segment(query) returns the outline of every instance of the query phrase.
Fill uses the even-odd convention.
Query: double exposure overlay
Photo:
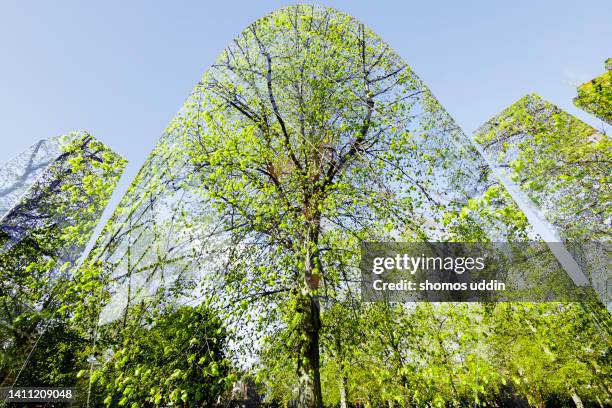
[[[324,407],[603,406],[612,403],[609,312],[610,174],[610,138],[535,95],[526,96],[467,137],[407,63],[365,25],[340,12],[319,6],[290,6],[257,20],[230,42],[198,82],[166,129],[88,253],[83,250],[124,166],[123,160],[86,133],[74,134],[64,141],[40,142],[3,174],[10,174],[0,196],[0,268],[7,277],[0,287],[2,348],[0,371],[3,385],[54,385],[76,388],[82,406],[135,407],[211,407],[215,406]],[[524,260],[502,277],[519,288],[536,288],[544,301],[448,302],[369,301],[361,294],[362,243],[392,244],[417,242],[502,243]],[[548,291],[567,284],[596,289],[577,301],[561,301]],[[610,104],[609,81],[604,84],[598,100],[603,109]],[[554,264],[564,281],[544,272]],[[524,242],[539,242],[526,252]]]

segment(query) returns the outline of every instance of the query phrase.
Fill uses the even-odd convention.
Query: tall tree
[[[357,244],[365,240],[423,239],[438,234],[442,210],[467,193],[461,183],[469,180],[475,184],[477,161],[469,144],[410,68],[373,33],[348,16],[327,9],[299,6],[277,11],[251,25],[221,55],[199,83],[187,105],[170,127],[170,132],[183,134],[189,155],[200,176],[202,194],[208,198],[234,250],[228,257],[228,287],[246,283],[260,294],[288,291],[288,296],[278,299],[290,336],[288,344],[295,353],[298,384],[298,405],[318,408],[322,403],[319,362],[322,295],[325,299],[351,296],[348,281],[355,280]]]
[[[385,42],[353,18],[330,9],[311,6],[297,6],[278,10],[252,24],[228,46],[202,78],[129,189],[82,271],[83,282],[108,282],[109,301],[101,302],[101,323],[127,316],[127,309],[145,300],[152,307],[164,307],[182,286],[195,284],[224,316],[241,355],[258,353],[257,337],[283,330],[289,334],[285,346],[295,360],[299,406],[321,407],[320,368],[320,335],[325,309],[335,302],[358,302],[359,243],[366,240],[389,241],[440,238],[446,234],[442,215],[451,209],[460,209],[489,177],[476,150],[412,70]]]

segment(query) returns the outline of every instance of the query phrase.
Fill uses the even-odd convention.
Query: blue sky
[[[294,3],[275,1],[85,1],[18,1],[0,0],[0,141],[0,163],[7,161],[37,140],[77,129],[86,129],[130,161],[127,171],[113,200],[118,198],[198,79],[228,42],[250,23],[273,9]],[[575,86],[602,73],[604,60],[612,55],[612,1],[521,1],[377,1],[330,1],[317,3],[338,8],[362,21],[390,44],[412,67],[466,132],[471,132],[483,122],[528,92],[535,92],[599,128],[601,122],[574,107]]]

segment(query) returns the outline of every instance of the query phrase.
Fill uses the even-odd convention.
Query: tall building
[[[0,169],[0,217],[3,217],[35,181],[38,177],[57,157],[60,153],[60,148],[62,141],[67,136],[57,136],[47,139],[41,140],[5,164]]]
[[[609,247],[612,228],[612,194],[610,168],[612,160],[612,143],[607,136],[551,103],[534,94],[530,94],[520,99],[505,110],[482,125],[475,133],[475,140],[481,147],[488,161],[505,177],[509,179],[555,230],[557,237],[570,247],[572,254],[604,301],[609,302],[608,288],[610,254]]]
[[[2,342],[0,365],[0,381],[5,385],[11,385],[19,380],[26,384],[33,384],[44,379],[30,376],[32,365],[45,364],[29,357],[31,351],[48,330],[54,330],[66,312],[60,310],[64,300],[66,283],[74,279],[74,270],[127,162],[121,157],[86,132],[74,132],[67,135],[40,141],[3,167],[0,171],[3,176],[0,201],[3,214],[0,220],[0,292],[0,331]]]
[[[612,157],[612,145],[610,139],[592,127],[533,93],[522,98],[498,115],[488,121],[475,132],[475,140],[481,145],[486,157],[510,179],[539,207],[546,219],[556,227],[563,238],[596,241],[609,239],[612,220],[609,164]]]

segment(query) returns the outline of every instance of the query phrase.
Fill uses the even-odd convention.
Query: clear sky
[[[0,0],[0,164],[5,162],[39,139],[78,129],[86,129],[131,162],[113,199],[116,202],[195,83],[226,44],[250,23],[276,8],[294,3],[277,1],[34,1]],[[483,122],[525,94],[534,92],[599,128],[601,122],[574,107],[575,86],[603,73],[605,59],[612,56],[612,0],[468,1],[365,1],[347,0],[316,3],[334,7],[359,19],[387,41],[412,67],[466,132],[471,132]]]

